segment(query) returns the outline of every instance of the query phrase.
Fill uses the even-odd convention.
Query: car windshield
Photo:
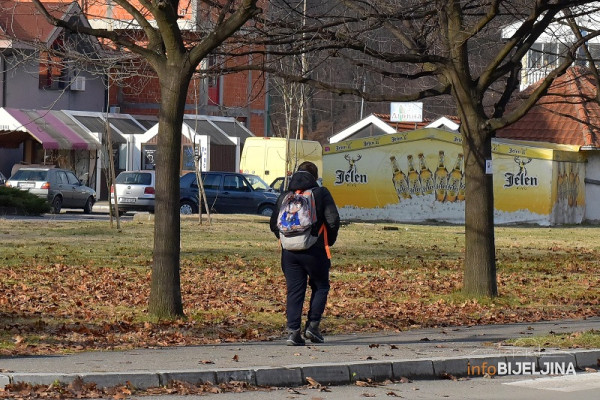
[[[117,176],[116,181],[117,184],[129,184],[148,185],[152,185],[152,177],[150,173],[136,172],[128,172],[126,173],[122,173]]]
[[[47,170],[33,170],[19,169],[14,175],[11,179],[13,180],[28,181],[43,181],[47,179]]]
[[[259,191],[267,191],[271,190],[270,186],[263,180],[259,177],[259,176],[255,175],[246,174],[244,175],[254,190]]]

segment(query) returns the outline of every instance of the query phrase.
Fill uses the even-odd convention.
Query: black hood
[[[317,181],[312,174],[306,171],[298,171],[293,174],[288,185],[288,190],[293,191],[300,190],[304,190],[316,187],[318,187]]]

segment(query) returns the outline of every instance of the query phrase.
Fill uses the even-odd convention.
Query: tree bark
[[[179,168],[181,156],[181,131],[185,101],[191,75],[180,69],[173,67],[165,69],[164,73],[158,73],[161,84],[161,106],[159,116],[158,147],[156,169],[156,192],[153,265],[151,283],[151,290],[149,302],[149,314],[159,318],[171,318],[183,315],[183,306],[180,282],[180,226],[179,203]]]
[[[493,297],[497,295],[495,252],[493,183],[492,174],[486,174],[486,160],[492,160],[491,144],[492,134],[483,131],[482,124],[474,123],[466,123],[461,126],[463,141],[465,183],[465,240],[464,285],[463,291],[469,295]],[[475,132],[469,131],[469,127],[474,128]]]

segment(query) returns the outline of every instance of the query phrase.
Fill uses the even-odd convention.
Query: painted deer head
[[[359,153],[356,158],[351,158],[349,154],[346,154],[344,157],[349,163],[350,166],[348,171],[351,171],[355,169],[355,163],[359,160],[361,159],[361,155]]]
[[[515,156],[517,157],[514,157],[515,162],[519,165],[519,174],[527,175],[527,171],[525,167],[525,165],[526,165],[532,161],[532,158],[526,157],[528,158],[522,158],[519,156]]]

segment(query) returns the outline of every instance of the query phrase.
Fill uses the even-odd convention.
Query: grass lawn
[[[110,228],[108,222],[88,221],[26,221],[0,220],[0,354],[39,354],[69,351],[210,343],[223,341],[264,340],[282,335],[285,323],[285,284],[280,268],[278,243],[269,230],[267,218],[257,216],[228,215],[215,217],[212,225],[199,225],[195,216],[182,219],[181,262],[182,292],[186,318],[176,321],[154,321],[147,315],[152,260],[153,222],[122,222],[122,233]],[[597,239],[600,227],[497,227],[496,232],[499,297],[492,299],[467,297],[461,293],[464,246],[464,227],[451,225],[419,225],[384,223],[349,223],[341,228],[338,242],[332,249],[331,289],[323,327],[327,334],[357,331],[403,330],[412,327],[497,323],[591,316],[600,314],[600,243]]]
[[[600,348],[600,331],[594,330],[578,332],[556,334],[558,333],[551,333],[547,335],[542,335],[509,340],[505,343],[512,345],[521,347],[552,348],[570,349],[577,348]]]

